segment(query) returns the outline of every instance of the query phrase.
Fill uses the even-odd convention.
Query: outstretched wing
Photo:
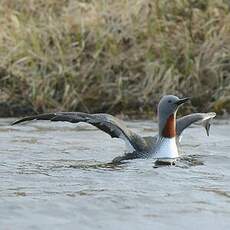
[[[122,121],[115,117],[111,115],[107,114],[90,114],[78,112],[59,112],[55,113],[50,113],[37,115],[33,116],[29,116],[16,121],[11,125],[14,125],[25,121],[38,120],[62,121],[64,121],[74,123],[85,122],[94,126],[98,128],[108,134],[113,138],[119,138],[123,139],[128,147],[132,147],[134,152],[134,150],[138,151],[142,151],[146,148],[146,144],[144,139],[126,127],[126,126]]]
[[[181,135],[184,130],[192,124],[197,122],[201,122],[202,126],[204,126],[206,130],[208,137],[211,123],[210,125],[211,120],[216,116],[216,113],[212,112],[210,113],[196,113],[185,116],[178,119],[177,118],[176,125],[176,132],[178,137]]]

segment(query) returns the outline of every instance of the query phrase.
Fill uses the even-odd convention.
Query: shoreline
[[[14,104],[0,103],[0,118],[7,118],[22,117],[34,115],[43,113],[56,112],[80,112],[91,113],[89,112],[80,110],[72,111],[61,110],[55,109],[52,110],[50,109],[46,111],[36,111],[30,106],[26,105],[22,106]],[[113,110],[109,112],[107,111],[101,111],[99,110],[95,112],[90,112],[92,113],[107,113],[118,117],[125,120],[127,119],[136,120],[156,119],[157,115],[156,112],[152,111],[150,112],[148,107],[148,110],[144,110],[140,111],[136,110],[128,111],[129,110],[119,111]],[[192,111],[188,109],[185,108],[181,108],[178,113],[178,117],[183,116],[187,114],[199,112],[200,111]],[[230,113],[225,112],[227,113],[217,113],[216,119],[220,120],[225,119],[229,119],[230,117]],[[208,111],[206,112],[212,112],[212,110]]]

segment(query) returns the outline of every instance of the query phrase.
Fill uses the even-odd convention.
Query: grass
[[[164,0],[87,0],[83,1],[69,0],[1,0],[0,13],[0,116],[14,116],[51,111],[73,111],[123,113],[130,115],[136,115],[153,116],[156,111],[156,105],[162,95],[167,94],[174,94],[180,96],[192,96],[192,102],[186,108],[184,112],[207,111],[213,110],[220,114],[230,113],[230,5],[227,0],[176,0],[172,1]]]

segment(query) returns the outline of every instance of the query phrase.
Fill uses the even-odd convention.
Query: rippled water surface
[[[107,135],[88,125],[76,125],[65,123],[35,122],[12,127],[8,125],[13,119],[0,119],[0,128],[0,229],[6,230],[17,229],[112,229],[133,229],[230,229],[230,121],[216,121],[212,124],[210,137],[206,136],[204,129],[199,126],[194,126],[185,131],[182,142],[183,158],[173,166],[155,167],[152,160],[135,160],[116,166],[107,163],[124,152],[124,145],[122,141],[117,139],[112,139]],[[141,135],[152,135],[156,133],[156,124],[150,121],[134,121],[126,124]]]

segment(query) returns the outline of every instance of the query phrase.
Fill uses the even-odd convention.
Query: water
[[[186,131],[182,139],[183,156],[181,161],[174,166],[155,167],[152,160],[134,160],[127,163],[115,166],[107,163],[117,156],[123,153],[124,147],[122,140],[112,139],[106,134],[88,125],[75,125],[67,123],[36,122],[12,127],[8,125],[13,119],[0,119],[0,221],[0,229],[6,230],[21,229],[84,229],[125,229],[152,229],[230,229],[230,125],[230,121],[215,121],[211,129],[211,136],[207,137],[204,129],[198,126],[194,126]],[[156,125],[150,121],[127,122],[127,125],[141,135],[151,135],[157,133]]]

